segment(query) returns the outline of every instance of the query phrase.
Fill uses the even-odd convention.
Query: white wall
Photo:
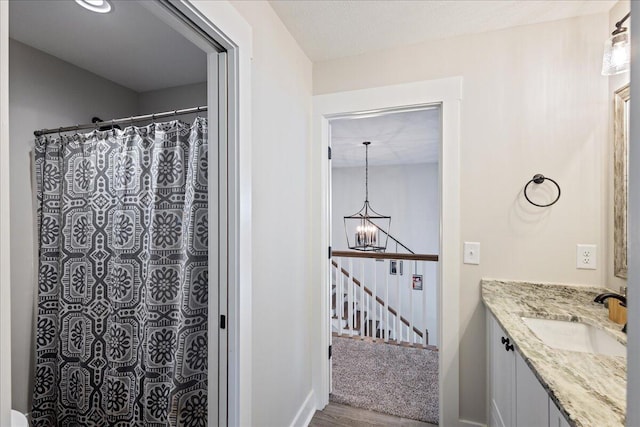
[[[601,263],[596,271],[576,270],[576,243],[594,243],[603,250],[606,240],[606,164],[608,160],[608,80],[600,75],[603,41],[610,30],[608,13],[589,16],[425,43],[314,64],[314,95],[456,76],[464,78],[461,124],[461,241],[477,241],[482,244],[480,266],[461,265],[460,318],[460,418],[485,423],[485,349],[484,312],[480,298],[479,280],[483,277],[601,285],[605,284],[606,270]],[[521,193],[523,186],[536,173],[542,173],[557,180],[562,188],[562,199],[552,208],[539,209],[527,204]]]
[[[308,220],[310,216],[309,181],[309,155],[311,96],[311,64],[267,2],[255,1],[238,1],[232,3],[253,29],[252,91],[252,127],[253,133],[252,156],[252,245],[253,249],[252,278],[253,353],[252,376],[252,426],[286,426],[297,420],[296,415],[311,391],[310,316],[311,300],[310,296],[309,257]]]
[[[614,202],[613,163],[613,148],[609,151],[606,174],[608,178],[607,185],[608,194],[607,213],[606,258],[602,258],[606,263],[607,279],[604,285],[618,291],[621,286],[627,286],[627,280],[619,278],[614,275],[614,214],[613,210]],[[613,147],[613,106],[614,94],[616,90],[629,83],[630,79],[630,72],[627,72],[608,77],[609,105],[609,117],[608,140],[609,146]],[[609,11],[609,32],[613,31],[616,22],[623,18],[630,9],[630,4],[629,0],[621,0],[615,4],[613,8]],[[631,32],[631,19],[628,19],[624,24]]]
[[[16,41],[10,40],[9,99],[10,137],[11,230],[12,267],[11,271],[12,361],[12,386],[13,408],[23,412],[30,411],[33,376],[32,366],[34,359],[33,329],[34,303],[37,286],[34,226],[34,207],[32,203],[30,152],[33,146],[33,130],[79,124],[90,123],[93,116],[104,118],[121,117],[137,114],[138,96],[132,91]]]
[[[421,164],[384,166],[369,166],[369,199],[372,207],[379,213],[391,216],[390,234],[417,254],[439,254],[439,218],[438,163]],[[364,199],[364,167],[333,167],[332,172],[332,249],[337,250],[348,250],[344,226],[343,217],[357,212],[362,206]],[[410,290],[411,276],[414,271],[414,262],[404,260],[404,275],[399,278],[403,281],[402,308],[402,316],[408,318],[410,311],[409,293],[413,291],[414,319],[417,328],[422,329],[422,299],[426,297],[427,324],[430,342],[433,346],[438,344],[436,277],[436,263],[428,262],[418,262],[418,273],[423,275],[423,291]],[[371,289],[372,277],[374,272],[371,263],[365,263],[365,281]],[[388,240],[387,252],[408,253],[401,247],[396,248],[395,242]],[[398,305],[395,291],[390,291],[388,303],[396,309]],[[384,278],[382,269],[378,268],[379,278]],[[395,286],[395,276],[392,276],[391,286]],[[353,272],[359,277],[359,269]],[[354,260],[355,265],[359,265],[358,261]]]

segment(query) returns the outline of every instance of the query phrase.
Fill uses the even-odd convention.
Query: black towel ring
[[[556,203],[559,199],[561,194],[561,190],[559,184],[554,180],[550,178],[546,177],[541,174],[537,174],[524,186],[524,195],[527,201],[533,205],[539,207],[547,207],[551,206]],[[539,204],[534,202],[529,198],[527,194],[527,190],[528,186],[532,183],[539,184],[543,183],[545,180],[551,181],[556,187],[558,191],[557,197],[551,202],[547,204]]]

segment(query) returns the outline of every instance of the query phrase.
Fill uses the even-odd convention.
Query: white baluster
[[[347,295],[348,293],[347,317],[347,321],[349,329],[349,335],[353,337],[354,331],[354,323],[355,315],[353,311],[353,293],[354,289],[353,288],[354,284],[353,279],[353,266],[352,257],[349,260],[349,277]]]
[[[414,320],[413,314],[414,310],[413,309],[413,275],[408,273],[407,277],[409,285],[408,287],[409,291],[409,300],[410,308],[409,312],[408,341],[413,344],[415,341],[415,336],[413,330],[413,318]],[[416,265],[414,260],[414,266]],[[414,271],[416,270],[414,267]],[[409,266],[410,268],[410,263]]]
[[[377,294],[377,274],[376,261],[377,260],[373,259],[369,261],[373,266],[372,270],[373,274],[373,287],[371,299],[371,309],[370,313],[372,313],[371,321],[371,325],[370,336],[375,339],[376,335],[377,326],[376,328],[377,308],[377,302],[376,298]]]
[[[389,330],[390,332],[389,323],[389,312],[388,308],[389,294],[389,274],[387,273],[389,270],[389,260],[384,260],[384,273],[386,278],[385,280],[384,303],[383,314],[385,319],[384,324],[384,341],[388,343],[389,337]]]
[[[360,306],[359,304],[360,311],[360,336],[362,340],[365,336],[364,331],[365,333],[364,323],[365,299],[364,295],[365,295],[364,289],[365,285],[365,275],[364,262],[364,258],[361,258],[360,261],[361,270],[360,279]]]
[[[343,280],[344,280],[342,272],[342,258],[337,258],[337,275],[339,279],[337,282],[336,291],[336,314],[338,318],[338,325],[339,323],[338,331],[338,335],[341,336],[343,331],[344,304]]]
[[[428,343],[427,342],[427,281],[428,279],[426,273],[426,264],[423,260],[420,264],[422,272],[423,280],[422,310],[423,326],[422,325],[423,340],[422,342],[424,347],[426,347]]]
[[[396,334],[396,342],[402,342],[402,328],[400,318],[401,320],[401,303],[400,280],[400,261],[396,259],[396,278],[395,283],[396,281],[397,305],[396,309],[397,311],[396,320],[395,324],[397,325],[395,330]]]

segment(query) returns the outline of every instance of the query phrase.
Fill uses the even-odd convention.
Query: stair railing
[[[398,245],[407,251],[411,254],[415,254],[415,252],[410,249],[400,241],[373,222],[369,220],[367,222],[371,225],[372,225],[396,243],[396,250],[397,252],[397,247]]]
[[[401,280],[400,261],[412,261],[421,263],[438,261],[438,255],[340,251],[334,251],[332,263],[333,269],[333,284],[332,307],[335,311],[334,319],[338,319],[337,334],[354,336],[378,338],[398,343],[419,344],[425,346],[429,345],[428,332],[426,327],[427,319],[426,299],[424,283],[419,282],[423,289],[421,311],[418,315],[419,321],[414,316],[413,292],[416,278],[421,277],[408,274]],[[365,259],[384,260],[385,279],[382,284],[382,291],[378,293],[378,275],[375,268],[367,270],[369,278],[365,281]],[[390,270],[395,262],[395,307],[389,306],[390,277],[394,273]],[[402,297],[408,290],[409,306],[408,313],[402,313]],[[354,263],[356,259],[360,260],[359,279],[354,276]],[[343,258],[347,259],[347,265],[343,267]],[[424,273],[421,278],[424,282]],[[412,280],[407,280],[410,275]]]

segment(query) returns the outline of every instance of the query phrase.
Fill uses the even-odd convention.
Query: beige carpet
[[[329,399],[334,402],[434,424],[438,424],[438,352],[419,348],[411,348],[346,338],[333,337],[333,391]]]

